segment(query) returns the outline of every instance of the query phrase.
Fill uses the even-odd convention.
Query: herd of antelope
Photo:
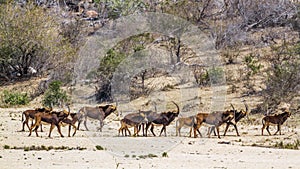
[[[218,111],[210,113],[199,113],[195,115],[187,117],[179,117],[180,109],[178,105],[174,102],[171,102],[176,106],[176,110],[169,110],[165,112],[158,113],[155,111],[143,111],[139,110],[138,112],[130,113],[124,116],[120,121],[120,127],[118,131],[118,135],[122,134],[122,136],[138,136],[140,130],[143,130],[143,136],[148,136],[147,132],[149,128],[154,137],[155,135],[154,130],[154,126],[161,125],[160,137],[164,131],[164,135],[166,136],[166,127],[168,126],[177,118],[176,123],[176,136],[181,136],[180,130],[184,125],[190,128],[189,137],[192,137],[192,131],[194,131],[194,137],[197,138],[197,132],[202,138],[202,135],[199,129],[204,124],[209,127],[208,132],[208,137],[210,137],[211,132],[215,132],[216,128],[218,138],[220,138],[219,127],[224,124],[226,124],[225,130],[223,135],[225,136],[230,125],[233,125],[236,131],[237,136],[241,136],[238,131],[237,124],[240,120],[249,114],[249,109],[247,104],[245,102],[245,110],[237,111],[231,103],[232,110]],[[38,108],[24,111],[22,114],[22,131],[25,131],[25,125],[27,125],[30,137],[33,129],[38,137],[38,129],[40,126],[42,132],[42,127],[41,125],[46,123],[50,124],[50,129],[48,137],[51,137],[51,133],[55,125],[61,137],[64,137],[61,131],[61,126],[69,125],[68,137],[70,137],[71,128],[73,127],[74,131],[72,135],[73,137],[83,121],[86,130],[89,130],[86,123],[88,118],[99,120],[99,129],[101,133],[104,123],[104,119],[112,113],[117,111],[117,107],[116,106],[110,104],[103,106],[87,107],[83,107],[76,113],[70,113],[70,109],[68,106],[68,110],[56,111],[46,108]],[[269,127],[271,123],[277,125],[277,130],[274,134],[275,136],[278,132],[281,136],[281,126],[292,114],[286,110],[283,113],[274,115],[268,115],[262,118],[262,122],[263,126],[261,132],[262,136],[265,128],[270,135]],[[134,128],[134,132],[132,135],[129,128]],[[28,124],[31,119],[31,126]]]

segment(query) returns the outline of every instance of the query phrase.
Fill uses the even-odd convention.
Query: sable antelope
[[[269,130],[269,126],[272,122],[272,124],[277,124],[277,131],[273,134],[275,135],[279,132],[281,136],[281,126],[288,118],[289,117],[291,116],[291,113],[286,110],[283,113],[274,115],[270,116],[272,115],[265,116],[262,120],[263,127],[262,128],[262,134],[263,136],[263,131],[266,127],[266,129],[270,136],[271,134]]]
[[[161,128],[160,137],[163,131],[164,131],[166,137],[166,126],[168,126],[177,116],[178,118],[179,112],[180,110],[178,105],[174,102],[172,101],[175,105],[177,108],[177,110],[175,110],[159,113],[159,114],[155,112],[151,112],[148,114],[147,115],[148,122],[146,126],[146,137],[147,135],[147,131],[150,126],[151,124],[151,126],[150,130],[154,136],[156,136],[153,130],[154,128],[154,124],[159,125],[163,125],[162,130]]]
[[[47,112],[39,112],[34,115],[35,123],[34,125],[30,127],[30,132],[28,136],[31,136],[32,131],[34,128],[37,138],[38,136],[37,130],[40,125],[42,121],[47,123],[51,124],[50,129],[50,131],[48,137],[51,137],[51,133],[54,127],[56,126],[61,137],[64,137],[61,132],[60,123],[62,120],[66,118],[69,114],[69,112],[65,110],[58,112],[53,111],[49,113]]]
[[[77,129],[76,125],[75,124],[78,120],[78,115],[80,114],[76,113],[70,113],[70,115],[71,119],[67,117],[68,118],[66,118],[61,121],[64,125],[65,124],[69,125],[68,136],[69,137],[70,137],[71,127],[73,127],[74,131],[73,135],[71,136],[75,136]]]
[[[234,113],[234,117],[231,121],[227,121],[226,123],[226,127],[224,132],[224,136],[225,136],[228,129],[230,125],[233,125],[236,131],[238,137],[239,135],[240,137],[237,126],[236,125],[239,121],[247,115],[248,115],[248,106],[245,102],[244,104],[245,106],[245,110],[240,110],[238,113],[237,110],[236,111],[234,107],[231,103],[231,107],[233,108]]]
[[[130,130],[127,128],[134,127],[134,135],[132,136],[138,136],[138,132],[140,131],[139,126],[143,124],[147,123],[148,120],[143,112],[139,111],[138,113],[134,113],[128,114],[120,121],[121,125],[120,129],[119,130],[119,136],[121,131],[123,136],[124,136],[123,130],[124,132],[125,130],[125,136],[127,136],[126,131],[128,131],[129,135],[131,135]]]
[[[220,138],[219,131],[219,127],[223,124],[230,120],[234,117],[234,112],[232,111],[228,111],[228,110],[226,111],[218,111],[211,113],[198,113],[196,116],[197,121],[195,125],[194,123],[194,135],[195,139],[197,137],[196,132],[196,131],[200,132],[199,129],[204,121],[207,124],[212,125],[212,127],[209,133],[209,137],[210,135],[210,134],[216,127],[217,131],[218,138]]]
[[[181,135],[180,131],[183,126],[187,126],[190,127],[190,133],[189,137],[191,137],[193,127],[197,120],[195,116],[190,116],[188,117],[177,118],[179,119],[176,121],[176,136],[179,136],[177,135],[181,136]],[[199,136],[200,135],[202,137],[201,133],[200,133],[198,129]]]
[[[86,129],[87,131],[88,129],[86,124],[87,118],[88,117],[94,119],[98,119],[100,124],[99,130],[102,131],[102,128],[104,124],[104,119],[113,112],[116,111],[117,107],[113,105],[104,105],[106,106],[89,107],[85,107],[81,108],[78,112],[79,119],[78,120],[78,125],[77,129],[79,129],[80,125],[80,124],[84,118],[84,125]]]
[[[31,110],[27,110],[22,113],[22,130],[20,131],[25,131],[25,124],[28,128],[29,130],[30,128],[28,122],[29,124],[29,120],[33,121],[32,122],[31,126],[32,124],[33,126],[33,123],[34,115],[39,112],[51,112],[52,110],[53,109],[43,108],[38,108]],[[42,127],[42,123],[41,126],[41,132],[43,132]],[[24,119],[25,116],[25,121]]]

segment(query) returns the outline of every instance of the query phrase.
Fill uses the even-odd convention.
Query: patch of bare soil
[[[291,116],[282,127],[282,131],[283,135],[269,136],[261,136],[261,123],[262,115],[249,115],[250,121],[243,119],[238,125],[240,137],[236,136],[235,130],[231,127],[226,136],[219,139],[213,135],[209,138],[204,134],[208,131],[206,127],[201,127],[200,130],[204,137],[202,138],[187,138],[189,129],[184,127],[181,132],[184,136],[180,137],[176,137],[174,121],[167,128],[167,137],[154,137],[150,135],[147,137],[126,137],[118,136],[119,118],[115,115],[110,115],[105,121],[105,125],[102,132],[97,131],[98,121],[89,119],[87,123],[90,131],[85,131],[83,126],[74,137],[68,137],[60,138],[56,128],[52,131],[52,138],[47,137],[50,125],[43,125],[44,132],[39,132],[40,137],[36,137],[34,133],[28,138],[28,129],[24,132],[20,132],[21,128],[21,113],[25,110],[33,107],[29,106],[20,108],[10,108],[0,109],[0,160],[1,168],[63,168],[67,167],[74,168],[281,168],[298,168],[300,164],[299,157],[300,151],[291,149],[279,149],[280,145],[286,148],[285,145],[291,145],[300,140],[299,135],[299,115]],[[198,97],[193,100],[186,100],[181,102],[181,108],[187,105],[191,105],[197,101],[201,108],[201,102],[208,103],[210,96],[203,94],[200,102]],[[143,104],[145,109],[153,109],[152,105],[146,106],[150,101],[146,98],[141,98],[131,103],[138,107]],[[229,97],[228,102],[232,103],[239,109],[244,108],[238,98]],[[183,111],[180,116],[186,116],[192,114],[196,114],[199,110],[199,108],[191,108],[190,111]],[[164,98],[175,99],[177,94],[171,94],[167,91]],[[72,105],[71,110],[75,113],[82,105]],[[68,127],[63,127],[62,132],[66,137],[68,132]],[[121,110],[130,107],[127,105],[119,105]],[[156,134],[159,134],[161,127],[157,126],[155,129]],[[275,132],[276,126],[270,126],[271,132]],[[166,103],[168,109],[175,105]],[[224,131],[224,126],[222,126],[220,132]],[[123,110],[123,116],[128,112]],[[249,102],[250,107],[255,103]],[[159,96],[153,98],[160,100]],[[158,110],[163,108],[158,106]],[[204,99],[206,95],[208,99]]]

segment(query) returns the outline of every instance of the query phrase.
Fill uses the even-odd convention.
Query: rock
[[[85,12],[86,17],[90,19],[98,19],[99,14],[97,14],[99,13],[93,10],[89,10]]]

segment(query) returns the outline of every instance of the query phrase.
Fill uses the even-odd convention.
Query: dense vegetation
[[[31,76],[34,74],[43,74],[54,69],[58,70],[67,65],[66,63],[71,61],[74,56],[75,52],[71,45],[64,37],[59,34],[60,30],[60,24],[56,16],[50,12],[33,4],[28,4],[23,7],[12,2],[9,3],[5,3],[0,6],[0,62],[0,73],[1,81],[5,80],[9,81],[14,79],[18,79]]]
[[[239,64],[238,58],[242,58],[246,71],[238,80],[228,76],[226,82],[234,88],[237,83],[242,83],[247,90],[246,95],[261,95],[264,102],[263,107],[275,107],[282,101],[289,102],[299,95],[300,71],[300,45],[299,41],[300,33],[300,4],[289,1],[273,0],[253,1],[241,0],[225,1],[213,0],[154,0],[150,1],[144,0],[95,0],[94,2],[82,1],[86,7],[81,15],[79,2],[74,0],[68,0],[57,3],[53,1],[39,1],[39,3],[26,3],[22,1],[0,1],[0,76],[1,84],[26,78],[49,75],[49,82],[59,80],[65,84],[74,83],[73,76],[74,61],[77,57],[79,48],[83,45],[88,37],[93,35],[100,27],[109,24],[112,20],[132,14],[139,14],[145,12],[155,12],[171,14],[184,19],[195,25],[202,31],[215,40],[215,49],[221,53],[225,64]],[[108,51],[100,64],[99,69],[89,73],[86,78],[91,79],[97,79],[98,83],[96,96],[99,101],[111,100],[110,86],[113,73],[118,64],[129,55],[142,50],[158,42],[154,39],[158,36],[163,40],[159,43],[166,50],[170,52],[170,56],[177,62],[185,62],[181,59],[191,54],[188,47],[182,44],[180,37],[175,36],[157,35],[150,33],[132,36],[120,42]],[[153,72],[158,70],[151,69],[137,73],[132,82],[136,90],[131,91],[133,99],[152,91],[145,90],[144,80],[153,76]],[[203,74],[195,76],[198,85],[207,85],[211,82],[216,81],[221,70],[210,70]],[[98,18],[88,19],[85,11],[92,10],[98,12]],[[264,89],[256,90],[257,79],[263,79],[258,82],[264,84]],[[245,48],[247,53],[242,53]],[[58,6],[62,10],[57,10]]]

